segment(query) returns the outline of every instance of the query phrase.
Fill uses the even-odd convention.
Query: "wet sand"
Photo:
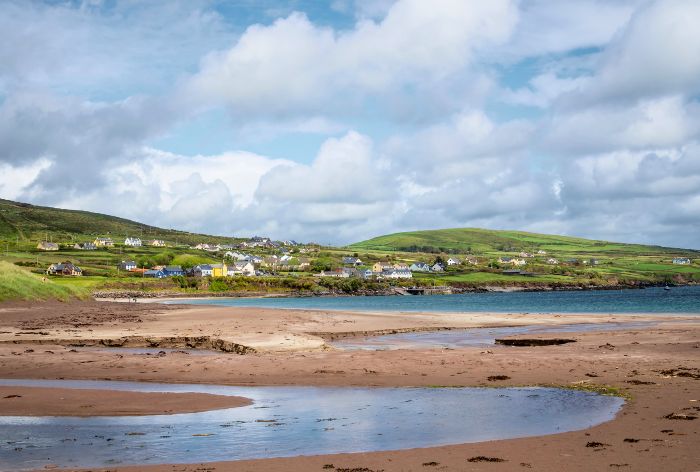
[[[142,315],[143,321],[97,324],[73,334],[95,338],[127,332],[168,335],[199,332],[202,336],[217,336],[256,348],[243,356],[220,352],[198,357],[180,351],[159,355],[121,353],[117,350],[83,351],[64,345],[24,344],[34,339],[64,337],[64,325],[42,327],[49,335],[16,335],[17,321],[1,323],[5,344],[0,344],[0,378],[97,379],[242,385],[434,386],[609,385],[631,398],[615,420],[584,431],[539,437],[396,451],[202,464],[96,468],[91,470],[214,471],[289,471],[328,470],[383,471],[432,470],[460,471],[563,470],[697,471],[700,458],[700,412],[700,325],[695,321],[665,323],[664,317],[522,315],[362,314],[300,310],[240,309],[208,307],[163,310]],[[577,342],[557,346],[403,350],[385,351],[341,351],[326,348],[321,333],[347,334],[436,327],[511,326],[520,324],[622,321],[658,320],[656,326],[567,334]],[[562,337],[560,332],[537,335],[542,339]],[[482,460],[481,456],[504,461]]]
[[[194,393],[135,392],[104,390],[31,387],[18,387],[0,386],[0,416],[75,416],[79,417],[106,416],[160,415],[178,413],[190,413],[252,405],[252,400],[240,397]]]

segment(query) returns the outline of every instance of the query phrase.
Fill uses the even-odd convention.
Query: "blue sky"
[[[104,212],[157,225],[204,232],[344,243],[401,230],[470,226],[558,233],[594,238],[700,248],[700,56],[700,34],[692,19],[700,17],[700,4],[692,0],[568,0],[494,0],[490,2],[451,0],[213,1],[99,1],[48,2],[11,0],[0,5],[0,197],[35,203]]]

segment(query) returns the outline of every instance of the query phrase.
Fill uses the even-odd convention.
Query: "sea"
[[[700,314],[700,286],[682,286],[667,289],[660,287],[641,289],[511,292],[486,292],[445,295],[373,296],[297,297],[235,298],[221,298],[191,299],[168,302],[173,303],[243,307],[258,307],[288,309],[308,309],[365,312],[449,312],[454,313],[469,312],[520,313],[608,313],[623,314],[627,313],[682,314]]]

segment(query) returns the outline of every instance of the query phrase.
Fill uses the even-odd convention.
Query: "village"
[[[255,236],[248,239],[227,244],[202,242],[177,248],[205,256],[207,263],[191,257],[186,264],[168,263],[149,263],[148,258],[137,259],[123,258],[114,266],[117,275],[157,279],[177,277],[212,278],[237,277],[268,277],[282,275],[307,275],[318,278],[351,279],[397,282],[438,277],[480,271],[496,275],[534,278],[552,273],[563,273],[556,267],[583,268],[611,263],[592,257],[570,258],[558,258],[542,249],[531,252],[521,251],[511,255],[474,255],[416,254],[416,260],[376,254],[367,254],[364,261],[357,253],[352,255],[342,254],[342,249],[335,249],[330,255],[325,248],[312,244],[302,244],[292,240],[276,241],[266,237]],[[111,237],[97,237],[90,241],[62,245],[44,240],[37,245],[37,250],[50,252],[59,250],[96,251],[103,249],[124,251],[175,248],[173,244],[160,239],[144,240],[128,236],[117,242]],[[66,260],[50,264],[45,271],[47,276],[81,277],[87,273],[77,264]],[[674,265],[689,265],[693,261],[684,257],[674,257],[667,262]]]

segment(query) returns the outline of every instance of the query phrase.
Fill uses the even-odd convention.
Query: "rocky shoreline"
[[[167,290],[157,291],[135,290],[99,290],[92,292],[93,298],[105,300],[114,299],[165,299],[216,298],[249,298],[324,297],[369,296],[405,296],[396,291],[397,286],[384,290],[359,290],[354,292],[334,291],[330,290],[321,292],[313,291],[265,292],[232,291],[218,292],[200,292]],[[637,282],[609,285],[584,285],[580,284],[570,285],[491,285],[462,287],[458,286],[448,286],[443,293],[432,293],[431,295],[471,293],[512,292],[588,291],[631,290],[668,286],[666,284],[644,282]],[[696,282],[668,285],[673,287],[696,286]]]

